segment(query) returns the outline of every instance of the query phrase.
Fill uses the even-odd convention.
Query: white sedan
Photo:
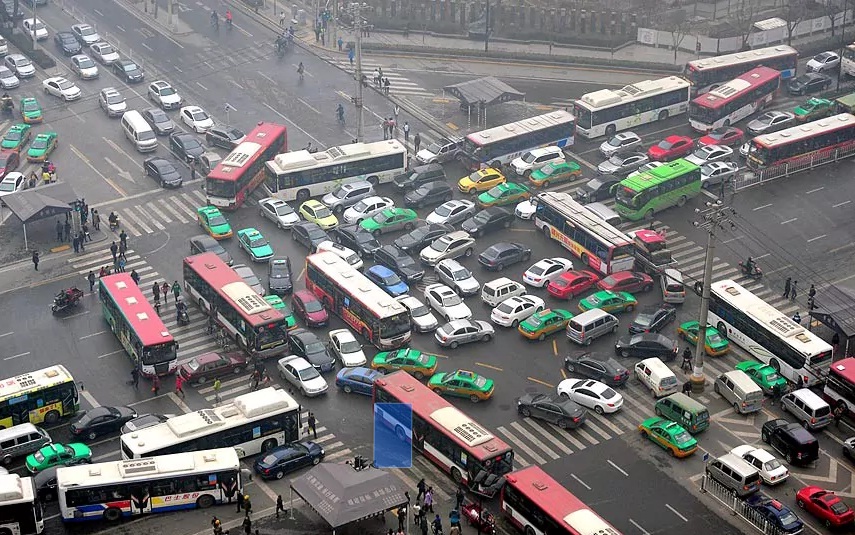
[[[150,99],[157,103],[165,110],[173,109],[179,107],[182,101],[182,97],[168,82],[161,80],[157,80],[150,83],[148,90],[148,95]]]
[[[296,212],[288,203],[283,200],[272,197],[268,197],[259,201],[259,212],[261,216],[274,222],[279,229],[288,229],[300,221],[300,217]]]
[[[44,80],[43,83],[43,88],[45,93],[61,98],[65,101],[71,101],[79,99],[81,96],[81,91],[77,85],[70,81],[62,77],[52,77]]]
[[[0,198],[17,192],[23,189],[25,182],[25,176],[19,172],[9,172],[0,182]],[[2,204],[1,200],[0,204]]]
[[[776,458],[768,451],[749,445],[741,445],[731,450],[731,453],[742,458],[756,469],[758,470],[763,481],[768,485],[776,485],[786,480],[789,475],[788,469]]]
[[[316,252],[328,251],[338,256],[347,262],[352,268],[359,270],[363,268],[364,264],[363,260],[356,252],[349,248],[335,242],[327,240],[316,245]]]
[[[561,381],[557,388],[558,394],[574,401],[584,407],[595,410],[598,414],[613,413],[619,410],[624,402],[622,396],[613,389],[605,384],[595,380],[570,378]]]
[[[352,367],[363,366],[367,363],[367,359],[363,351],[362,346],[348,329],[337,329],[329,332],[329,346],[336,358],[340,360],[343,366],[348,367]]]
[[[524,220],[531,220],[534,216],[536,209],[534,202],[530,199],[521,202],[516,205],[514,213],[517,218]]]
[[[37,18],[27,18],[22,21],[23,30],[30,35],[34,35],[37,41],[48,39],[49,35],[48,29],[42,21]]]
[[[321,374],[305,358],[295,355],[290,355],[278,360],[277,367],[279,375],[283,380],[287,381],[299,389],[303,395],[311,397],[326,393],[328,389],[328,384]]]
[[[549,282],[558,278],[564,273],[573,269],[573,265],[571,260],[564,258],[557,257],[555,258],[549,258],[540,260],[525,271],[523,275],[523,282],[531,286],[542,288],[546,286]]]
[[[118,53],[108,42],[101,41],[93,44],[90,47],[90,52],[92,56],[104,65],[110,65],[121,58]]]
[[[180,116],[183,122],[197,133],[204,133],[214,125],[213,120],[200,106],[185,106],[180,109]]]
[[[404,295],[396,298],[404,307],[408,309],[411,319],[416,331],[422,333],[432,332],[439,326],[438,321],[429,308],[416,298],[408,295]]]
[[[355,204],[345,210],[343,217],[346,223],[351,224],[359,224],[363,220],[369,218],[385,209],[394,207],[394,201],[388,197],[370,196],[359,201]]]
[[[468,306],[464,303],[462,298],[451,288],[443,284],[433,284],[426,287],[424,291],[425,299],[432,308],[437,311],[442,318],[449,322],[454,320],[465,319],[471,319],[472,313]]]
[[[545,308],[545,301],[539,297],[531,295],[524,295],[522,296],[514,296],[504,300],[495,307],[491,313],[491,320],[498,325],[515,328],[523,321],[535,313],[541,311]]]

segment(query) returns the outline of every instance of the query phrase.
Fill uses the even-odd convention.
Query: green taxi
[[[434,374],[430,379],[428,383],[429,388],[439,395],[446,395],[469,398],[474,403],[489,399],[494,394],[494,381],[471,371],[461,370],[444,373],[442,372]]]
[[[233,237],[233,232],[227,219],[222,214],[219,209],[213,206],[205,206],[197,209],[197,218],[200,226],[212,237],[217,240],[227,239]]]
[[[4,136],[0,144],[0,148],[7,150],[13,150],[20,153],[23,148],[30,140],[32,134],[30,125],[26,124],[16,124],[11,126]]]
[[[58,134],[55,132],[44,132],[37,135],[30,146],[27,153],[27,160],[31,162],[44,162],[50,154],[56,147],[58,143]]]
[[[34,97],[23,97],[20,101],[20,111],[24,123],[28,124],[41,123],[43,120],[43,115],[41,106]]]
[[[562,309],[546,309],[535,313],[519,324],[518,330],[522,336],[531,340],[536,339],[543,341],[546,336],[564,330],[569,322],[573,318],[573,314],[566,310]]]
[[[706,353],[711,356],[720,356],[729,352],[729,342],[721,336],[717,329],[708,324],[706,331],[704,348]],[[698,337],[699,325],[698,321],[691,321],[680,324],[677,330],[679,336],[691,344],[696,346]]]
[[[484,208],[492,206],[500,206],[519,202],[527,199],[531,197],[531,193],[528,187],[522,184],[508,182],[497,185],[486,192],[480,194],[477,199],[480,207]]]
[[[639,431],[646,437],[664,449],[668,450],[671,455],[675,457],[682,458],[686,457],[694,453],[698,447],[698,443],[696,439],[677,423],[658,417],[652,417],[643,421],[638,427]]]
[[[273,248],[268,241],[258,229],[250,228],[241,229],[237,231],[238,241],[240,248],[244,249],[251,257],[254,262],[262,262],[268,260],[274,256],[274,252]]]
[[[795,119],[802,122],[809,122],[829,116],[834,112],[834,104],[831,100],[813,97],[809,99],[805,102],[794,108]]]
[[[408,231],[413,229],[418,215],[414,210],[406,208],[399,208],[387,208],[369,218],[365,219],[359,223],[360,228],[372,234],[376,237],[384,233],[402,229]]]
[[[772,395],[775,388],[782,389],[787,387],[787,380],[783,377],[771,366],[755,361],[742,361],[735,366],[735,369],[740,370],[747,374],[763,391],[766,395]]]
[[[36,452],[27,456],[25,464],[30,473],[37,473],[53,466],[69,466],[84,463],[88,463],[92,456],[92,452],[86,444],[80,443],[74,443],[66,445],[58,443],[53,443],[43,447]]]
[[[579,309],[583,312],[594,309],[600,309],[609,313],[626,312],[631,312],[637,305],[637,300],[633,295],[627,292],[599,291],[580,301],[579,305]]]
[[[377,353],[372,360],[371,367],[383,373],[398,370],[403,370],[411,374],[416,378],[420,380],[427,376],[433,375],[436,371],[438,358],[436,356],[413,349],[407,348],[402,348],[396,350]]]
[[[273,308],[281,313],[286,319],[286,328],[290,330],[296,327],[296,321],[292,311],[286,303],[277,295],[271,295],[273,294],[264,296],[264,300]]]
[[[549,163],[543,167],[532,172],[529,177],[529,181],[534,187],[541,188],[546,188],[551,184],[571,180],[581,175],[581,167],[578,163],[570,161],[558,161]]]

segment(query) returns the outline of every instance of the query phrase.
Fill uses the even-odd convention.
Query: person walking
[[[342,38],[340,36],[337,42],[338,47],[338,51],[341,52],[343,51],[343,45],[344,43]]]
[[[132,384],[135,390],[138,390],[138,388],[140,376],[138,367],[135,366],[132,370],[131,372],[132,380]]]
[[[221,401],[220,395],[220,391],[222,386],[221,382],[219,378],[217,378],[214,383],[213,386],[214,396],[214,400],[215,404],[219,404]]]
[[[691,371],[692,367],[692,353],[691,348],[687,346],[683,352],[682,359],[681,370],[687,373]]]
[[[414,152],[417,153],[419,152],[421,140],[420,134],[417,132],[414,137],[414,142],[413,140],[414,148]]]
[[[242,525],[245,535],[251,535],[251,530],[252,522],[249,516],[245,516]]]
[[[833,417],[834,423],[836,428],[840,429],[840,422],[846,413],[846,409],[844,403],[839,403],[834,406],[833,412]]]
[[[236,512],[239,512],[238,513],[242,511],[242,509],[244,501],[244,497],[243,493],[238,493],[236,501],[236,507],[237,505]]]
[[[276,506],[276,510],[275,512],[277,520],[280,516],[280,510],[284,515],[286,511],[284,507],[283,499],[281,495],[277,495]]]
[[[118,251],[118,247],[115,241],[113,241],[110,247],[110,251],[112,255],[114,265],[117,261]]]
[[[92,220],[93,228],[96,230],[100,230],[100,221],[101,223],[100,215],[97,210],[98,209],[92,209]]]
[[[436,514],[434,519],[432,523],[433,525],[433,529],[435,534],[442,534],[442,523],[441,518],[439,514]]]
[[[179,396],[183,399],[185,398],[185,394],[183,390],[183,386],[184,380],[180,373],[176,373],[175,388],[175,394]]]
[[[32,263],[33,261],[35,271],[38,271],[38,267],[39,263],[40,260],[38,251],[33,251],[32,258]]]
[[[682,389],[682,393],[686,395],[691,397],[692,387],[691,381],[687,381],[683,384]]]
[[[120,256],[117,262],[118,266],[118,272],[124,273],[125,271],[126,262],[125,258],[121,257]]]
[[[90,270],[87,276],[87,280],[89,283],[90,293],[93,293],[96,280],[95,273],[91,270]]]
[[[161,293],[163,297],[164,303],[164,305],[168,305],[168,296],[170,287],[168,283],[169,282],[164,281],[161,286]]]
[[[159,284],[156,280],[153,284],[152,289],[153,299],[156,303],[160,301],[160,288]]]
[[[155,374],[152,379],[152,386],[151,390],[153,394],[153,397],[157,397],[159,395],[159,391],[161,386],[161,383],[159,378],[160,377]]]
[[[286,15],[285,11],[281,11],[279,17],[279,25],[284,28],[286,19]]]
[[[406,524],[406,517],[407,513],[406,506],[402,506],[397,509],[398,529],[399,531],[403,531]]]
[[[405,144],[408,143],[410,127],[409,126],[408,121],[405,121],[403,128]]]
[[[66,220],[65,224],[64,225],[64,241],[68,242],[71,238],[71,224],[69,220]]]
[[[792,279],[791,277],[787,277],[784,284],[784,291],[782,295],[783,298],[788,298],[790,294],[792,283]]]
[[[433,504],[433,489],[429,486],[425,492],[424,501],[424,509],[429,512],[434,513]]]
[[[423,514],[419,522],[419,526],[422,535],[428,535],[428,522],[425,514]]]
[[[464,501],[465,497],[465,492],[462,486],[459,486],[456,493],[456,504],[455,509],[459,510]]]
[[[175,280],[171,288],[173,296],[174,296],[174,301],[177,303],[181,293],[181,288],[177,280]]]
[[[251,514],[252,510],[252,504],[250,500],[250,497],[248,494],[244,495],[243,506],[246,515],[248,518]]]
[[[387,97],[389,95],[390,87],[390,81],[388,77],[387,76],[384,80],[384,93]]]
[[[316,419],[314,413],[310,411],[307,420],[308,427],[307,436],[308,434],[308,430],[312,432],[314,439],[317,439],[316,423]]]
[[[119,246],[118,252],[118,256],[122,258],[126,258],[126,251],[127,249],[126,242],[120,241]]]
[[[424,496],[426,489],[426,483],[424,478],[422,478],[418,481],[417,486],[417,494],[416,501],[420,503],[422,496]]]
[[[123,228],[123,230],[121,230],[119,237],[120,241],[124,246],[126,250],[127,248],[127,241],[128,237],[126,233]]]
[[[132,269],[130,276],[137,286],[139,286],[140,279],[140,275],[137,273],[135,269]]]
[[[217,326],[216,315],[216,310],[214,307],[208,317],[207,334],[213,334],[216,330]]]
[[[62,242],[63,240],[63,226],[61,222],[57,219],[56,222],[56,226],[55,224],[56,229],[57,241]]]
[[[75,253],[79,253],[80,245],[78,235],[75,234],[72,240],[72,242],[73,248]]]
[[[355,54],[355,48],[350,48],[348,52],[348,58],[351,66],[353,66],[354,62]]]
[[[798,281],[793,281],[790,292],[790,299],[791,301],[795,301],[797,297],[798,293]]]
[[[82,232],[84,240],[85,241],[92,242],[93,240],[89,231],[89,227],[86,223],[82,223]]]

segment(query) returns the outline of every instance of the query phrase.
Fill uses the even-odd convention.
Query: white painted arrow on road
[[[104,157],[105,161],[112,167],[115,169],[119,177],[123,178],[133,183],[135,183],[131,174],[128,172],[122,169],[114,162],[108,158]]]

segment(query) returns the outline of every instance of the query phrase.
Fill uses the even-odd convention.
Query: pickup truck
[[[640,230],[627,233],[633,240],[634,251],[636,260],[636,269],[647,273],[651,275],[655,275],[660,273],[667,268],[676,268],[677,261],[672,257],[672,253],[667,247],[664,232],[658,232],[647,229],[640,229]]]

